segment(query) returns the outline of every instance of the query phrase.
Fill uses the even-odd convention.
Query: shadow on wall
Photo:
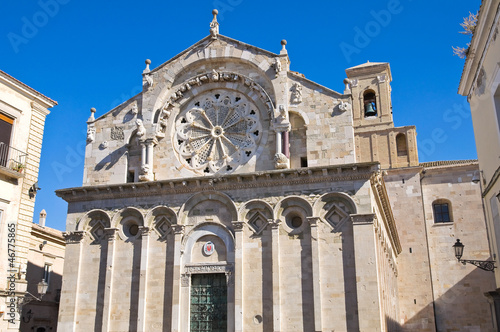
[[[495,288],[492,282],[490,290],[488,289],[489,283],[485,281],[491,272],[484,271],[476,267],[474,270],[450,288],[441,296],[435,299],[436,331],[460,331],[467,326],[470,330],[485,331],[494,331],[491,307],[484,293]],[[395,322],[395,326],[399,326],[398,331],[421,331],[434,330],[432,318],[422,313],[432,312],[432,303],[409,319],[406,317],[399,317],[407,322],[401,326]],[[408,305],[400,302],[400,305]],[[493,275],[491,279],[493,282]]]
[[[50,274],[48,291],[43,297],[41,301],[34,299],[29,303],[23,306],[23,312],[22,310],[20,329],[21,332],[28,332],[36,331],[40,328],[45,328],[45,331],[55,332],[57,328],[57,322],[61,289],[62,281],[62,275],[52,271]],[[28,264],[26,276],[28,283],[27,291],[39,298],[37,287],[37,285],[44,277],[45,268],[42,266],[35,265],[29,261]]]

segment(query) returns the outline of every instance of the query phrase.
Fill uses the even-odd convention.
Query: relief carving
[[[114,140],[124,140],[124,131],[123,127],[120,127],[116,126],[112,128],[111,129],[111,139]]]
[[[292,103],[296,103],[295,104],[303,102],[302,101],[302,86],[300,83],[296,83],[292,86],[291,91],[291,99]]]

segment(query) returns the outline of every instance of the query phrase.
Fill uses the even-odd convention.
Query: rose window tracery
[[[262,130],[258,108],[242,94],[233,91],[221,90],[213,90],[198,97],[193,98],[186,109],[177,118],[173,143],[179,159],[183,165],[197,173],[227,173],[232,171],[249,160],[255,152],[262,135]]]

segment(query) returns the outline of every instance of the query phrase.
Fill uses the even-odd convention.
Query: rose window
[[[174,147],[182,164],[197,173],[227,173],[232,171],[249,160],[254,154],[262,135],[259,112],[256,106],[243,95],[237,92],[222,90],[214,90],[199,97],[195,97],[188,105],[185,111],[181,112],[176,121],[176,128],[174,136]]]

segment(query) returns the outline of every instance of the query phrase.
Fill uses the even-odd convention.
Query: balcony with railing
[[[24,177],[26,165],[27,154],[4,143],[5,142],[0,142],[0,173],[15,178],[20,178]]]

